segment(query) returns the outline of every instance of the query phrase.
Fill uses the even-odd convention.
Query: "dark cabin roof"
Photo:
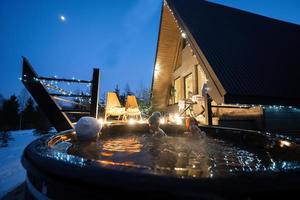
[[[225,90],[224,101],[226,103],[274,104],[291,105],[300,105],[300,30],[300,26],[228,7],[200,0],[166,0],[177,19],[186,27],[188,35],[197,43],[218,79]]]

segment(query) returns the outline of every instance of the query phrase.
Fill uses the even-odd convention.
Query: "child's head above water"
[[[148,120],[150,131],[150,133],[155,133],[152,135],[157,136],[167,136],[164,131],[160,128],[159,129],[160,121],[161,113],[159,112],[153,112],[151,116],[150,116]]]
[[[151,116],[149,117],[148,122],[149,126],[152,131],[156,131],[159,130],[160,122],[161,113],[156,111],[157,112],[153,112]]]
[[[193,117],[187,117],[185,123],[186,128],[189,129],[190,129],[190,127],[195,125],[196,127],[198,125],[198,121]]]
[[[157,126],[158,128],[160,121],[161,113],[156,111],[157,112],[153,112],[151,116],[149,117],[148,122],[150,126]]]

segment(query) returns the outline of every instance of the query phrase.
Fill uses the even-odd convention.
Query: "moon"
[[[66,17],[64,15],[60,15],[59,17],[61,21],[66,21]]]

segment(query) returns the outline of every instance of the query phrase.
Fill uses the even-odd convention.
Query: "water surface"
[[[204,140],[181,137],[171,137],[157,138],[145,135],[131,135],[118,136],[111,138],[101,139],[96,142],[86,143],[73,143],[68,153],[90,159],[96,160],[101,166],[116,169],[140,171],[140,172],[175,176],[186,177],[213,177],[228,176],[240,173],[244,173],[256,171],[279,171],[291,169],[296,169],[300,168],[300,163],[275,159],[267,151],[261,150],[254,152],[238,147],[229,142],[209,137]]]

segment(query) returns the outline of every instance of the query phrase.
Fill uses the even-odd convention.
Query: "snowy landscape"
[[[33,140],[39,137],[39,135],[35,134],[33,130],[23,130],[21,131],[0,132],[0,156],[1,160],[0,171],[0,198],[2,198],[7,192],[11,191],[19,185],[24,181],[26,176],[25,171],[21,163],[21,156],[25,147]]]

